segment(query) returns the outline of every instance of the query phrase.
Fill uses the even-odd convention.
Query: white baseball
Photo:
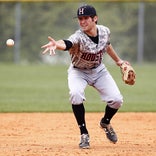
[[[7,46],[14,46],[14,40],[12,39],[8,39],[6,42]]]

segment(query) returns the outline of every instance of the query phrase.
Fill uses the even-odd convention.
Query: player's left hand
[[[120,66],[122,74],[122,78],[125,83],[129,85],[134,85],[135,84],[136,74],[133,68],[130,64],[129,62],[125,61],[120,65]]]
[[[49,36],[48,39],[49,39],[49,43],[42,46],[41,48],[45,48],[45,50],[41,53],[44,54],[48,52],[49,52],[50,55],[55,55],[56,45],[56,41],[52,38]]]

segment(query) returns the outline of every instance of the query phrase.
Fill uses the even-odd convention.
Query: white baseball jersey
[[[73,35],[70,36],[68,40],[72,42],[73,46],[69,50],[70,56],[71,54],[71,59],[73,66],[74,66],[81,69],[91,69],[100,65],[103,57],[103,53],[104,53],[107,46],[108,41],[109,43],[110,32],[109,28],[106,27],[101,25],[97,25],[99,38],[98,44],[94,43],[85,33],[80,30],[76,31]]]
[[[99,25],[97,25],[98,31],[99,39],[97,44],[91,40],[92,39],[85,34],[85,33],[80,30],[76,31],[73,35],[70,36],[68,40],[72,42],[72,46],[69,50],[70,56],[71,54],[71,59],[72,63],[68,70],[68,83],[70,98],[71,103],[75,105],[83,103],[84,100],[85,102],[85,93],[84,91],[87,85],[94,86],[92,87],[96,88],[99,93],[101,97],[102,101],[104,101],[112,108],[118,109],[122,103],[122,96],[115,82],[110,74],[107,70],[105,66],[102,62],[103,55],[107,48],[110,36],[110,31],[107,27]]]

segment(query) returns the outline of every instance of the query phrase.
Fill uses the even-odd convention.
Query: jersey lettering
[[[87,61],[90,61],[101,62],[102,58],[102,51],[98,52],[97,54],[87,53],[83,53],[81,57],[83,59]]]

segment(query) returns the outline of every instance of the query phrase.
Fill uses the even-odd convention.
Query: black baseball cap
[[[80,7],[79,7],[77,11],[77,18],[83,16],[96,16],[97,15],[96,12],[95,8],[93,6],[89,5],[84,5]]]

